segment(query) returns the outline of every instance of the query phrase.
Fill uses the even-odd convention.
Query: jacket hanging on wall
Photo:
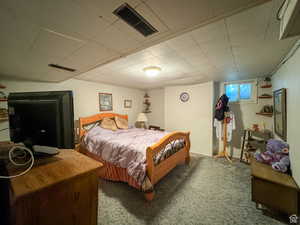
[[[227,94],[223,94],[219,99],[215,107],[215,118],[220,121],[224,120],[225,116],[225,112],[229,111],[228,103],[229,99],[226,95]]]
[[[228,112],[226,116],[227,136],[227,142],[230,142],[232,139],[232,133],[236,128],[235,122],[235,118],[233,112]],[[224,134],[223,123],[224,125],[223,121],[218,121],[215,117],[214,122],[214,126],[216,129],[216,136],[218,139],[223,140]]]

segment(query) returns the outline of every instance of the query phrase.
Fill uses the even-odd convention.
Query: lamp
[[[150,77],[153,77],[157,75],[158,75],[161,70],[161,68],[156,66],[149,66],[151,67],[146,67],[142,70]]]
[[[143,128],[146,129],[146,123],[148,120],[145,113],[139,113],[138,117],[137,118],[136,122],[138,122],[138,124],[139,128]]]

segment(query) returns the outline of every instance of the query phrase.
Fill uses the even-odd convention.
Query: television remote
[[[59,149],[55,147],[46,146],[34,145],[32,146],[34,147],[32,147],[34,151],[34,152],[40,154],[38,153],[49,155],[55,155],[59,153]]]

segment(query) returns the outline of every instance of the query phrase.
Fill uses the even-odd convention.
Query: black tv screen
[[[72,91],[52,91],[50,92],[34,92],[14,93],[10,93],[8,97],[9,124],[10,128],[10,138],[14,143],[22,142],[28,145],[39,145],[63,148],[74,148],[74,123],[73,100]]]

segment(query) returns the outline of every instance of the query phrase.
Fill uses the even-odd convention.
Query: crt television
[[[8,105],[9,121],[10,137],[13,142],[17,143],[22,142],[28,147],[32,147],[32,145],[38,145],[74,149],[74,122],[73,99],[72,91],[47,91],[45,92],[34,92],[10,93],[8,97]]]

